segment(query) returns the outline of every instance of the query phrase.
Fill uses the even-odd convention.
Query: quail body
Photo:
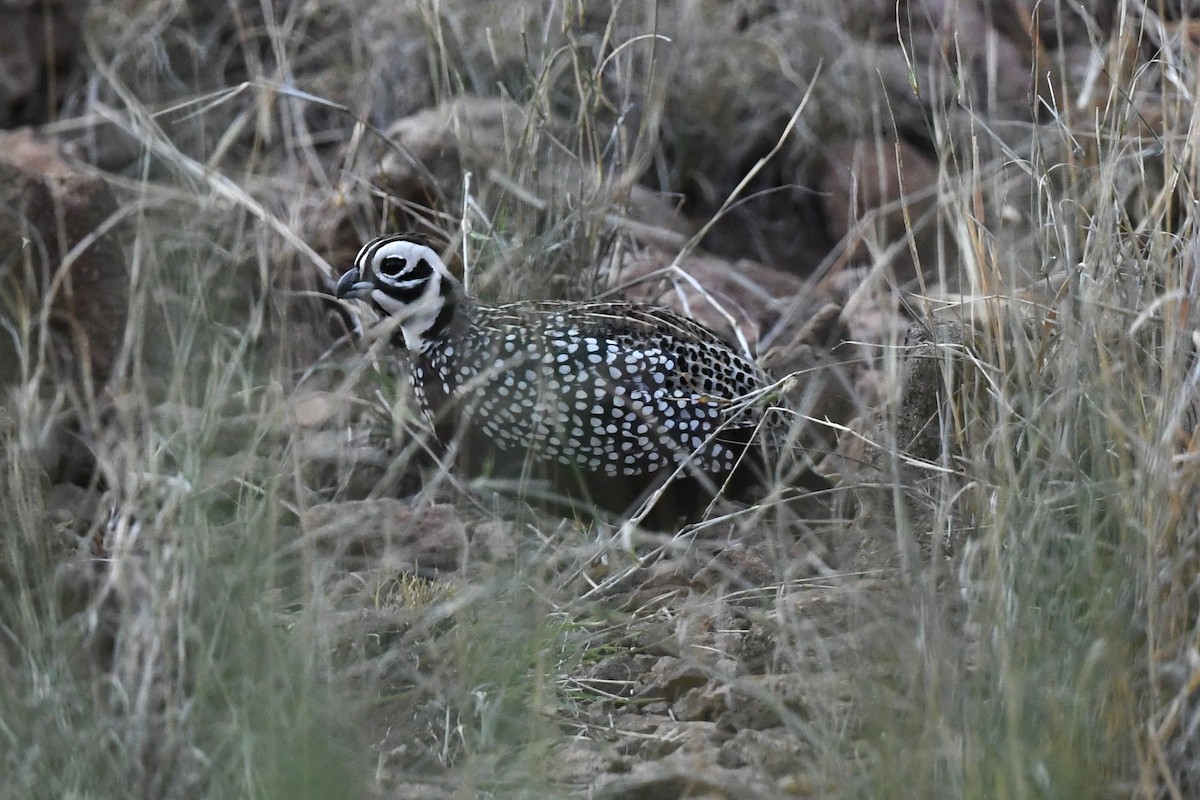
[[[431,247],[408,236],[386,236],[366,244],[336,286],[337,297],[364,299],[397,325],[410,359],[412,385],[420,407],[442,444],[456,446],[471,472],[544,479],[568,497],[625,515],[664,483],[652,520],[694,519],[721,488],[737,493],[753,482],[762,464],[761,449],[750,444],[761,437],[763,414],[752,395],[769,383],[758,366],[709,329],[666,308],[623,302],[520,302],[493,306],[468,296]]]

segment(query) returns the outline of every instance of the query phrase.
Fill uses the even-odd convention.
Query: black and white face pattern
[[[398,319],[407,349],[414,353],[424,353],[438,333],[446,328],[453,313],[459,285],[432,248],[403,236],[388,236],[376,239],[364,246],[356,257],[354,267],[339,278],[336,293],[340,299],[367,299],[381,314]]]

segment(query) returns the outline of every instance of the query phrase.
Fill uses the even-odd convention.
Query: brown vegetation
[[[0,319],[0,793],[13,796],[271,797],[1190,797],[1200,791],[1200,495],[1197,490],[1197,160],[1194,111],[1200,52],[1189,3],[944,0],[660,2],[97,2],[12,1],[0,44]],[[363,309],[334,306],[329,283],[370,236],[404,227],[436,237],[476,293],[494,299],[620,296],[670,305],[748,343],[781,381],[774,401],[796,420],[790,437],[838,481],[833,491],[797,496],[784,479],[753,506],[720,504],[706,522],[677,531],[650,531],[529,509],[496,481],[469,480],[440,464],[410,400],[400,353],[345,335]]]

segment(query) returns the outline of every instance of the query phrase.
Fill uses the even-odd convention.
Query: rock
[[[686,554],[680,557],[665,558],[626,572],[605,585],[592,595],[592,599],[606,603],[609,607],[645,612],[652,609],[669,607],[678,597],[686,595],[689,582],[696,568],[694,560]],[[587,591],[592,581],[598,582],[605,581],[608,566],[602,563],[588,575],[587,580],[581,580],[581,591]]]
[[[493,517],[477,521],[469,530],[469,534],[473,550],[479,558],[490,564],[513,563],[520,553],[520,538],[516,535],[513,522]]]
[[[649,712],[646,706],[638,706],[636,711],[625,711],[619,710],[606,715],[606,720],[616,740],[614,749],[621,757],[633,757],[638,755],[645,744],[663,725],[674,722],[665,713]]]
[[[86,4],[72,0],[3,0],[0,5],[3,23],[0,27],[0,129],[8,129],[22,125],[35,125],[48,122],[57,110],[62,98],[56,94],[63,87],[76,64],[76,54],[84,50],[80,33]]]
[[[882,13],[890,14],[895,22],[891,29],[913,53],[922,54],[933,63],[916,68],[915,75],[928,104],[957,95],[958,102],[998,119],[1033,121],[1035,110],[1032,102],[1034,85],[1033,42],[1028,33],[1028,18],[1021,20],[1009,1],[979,0],[902,0],[898,10],[895,5]]]
[[[345,500],[362,500],[374,495],[406,497],[416,494],[420,490],[422,482],[415,462],[402,465],[388,448],[371,443],[366,435],[356,436],[348,441],[345,431],[332,430],[304,431],[296,439],[297,456],[304,468],[305,484],[319,490],[336,490],[339,498]]]
[[[461,214],[467,172],[471,175],[470,193],[474,202],[491,212],[502,203],[510,203],[509,210],[527,210],[539,215],[570,211],[581,225],[587,218],[598,225],[613,223],[638,241],[681,245],[693,230],[667,197],[637,184],[634,174],[607,174],[601,167],[573,155],[562,143],[573,135],[569,122],[505,98],[462,95],[395,121],[385,130],[389,145],[381,155],[369,182],[390,194],[388,229],[430,232],[427,220],[438,213]],[[348,186],[314,210],[315,243],[331,264],[349,266],[363,241],[354,219],[363,209],[346,203],[346,197],[360,197],[362,192]],[[382,214],[372,208],[362,216],[377,221]],[[423,209],[418,215],[406,209]],[[374,201],[362,199],[363,207]]]
[[[745,591],[777,584],[780,576],[777,568],[770,565],[756,552],[738,543],[720,551],[696,575],[692,582],[693,588],[708,590],[720,587],[724,594],[730,591],[747,593],[739,600],[743,604],[758,605],[759,599],[754,593]]]
[[[633,696],[649,671],[652,676],[652,670],[658,659],[651,655],[625,652],[605,657],[590,668],[579,678],[580,682],[605,694],[622,697]],[[644,695],[648,690],[643,687],[637,692]]]
[[[302,530],[315,544],[331,550],[343,560],[367,566],[387,567],[420,574],[457,570],[462,564],[468,544],[466,525],[454,507],[446,505],[415,507],[394,499],[375,499],[315,505],[302,514]]]
[[[388,796],[394,800],[453,800],[461,795],[455,790],[438,783],[428,782],[399,781],[389,788]]]
[[[730,655],[738,665],[738,674],[763,674],[773,667],[778,658],[777,651],[780,645],[779,638],[759,623],[751,623],[744,633],[731,642]]]
[[[470,171],[478,185],[494,184],[538,210],[560,207],[585,208],[598,204],[601,208],[628,203],[629,230],[637,237],[680,244],[691,231],[667,199],[636,184],[630,176],[618,175],[602,178],[599,167],[579,159],[554,142],[554,137],[569,139],[570,123],[506,98],[463,95],[395,122],[387,130],[387,137],[398,145],[384,155],[375,181],[391,188],[400,198],[408,198],[432,208],[442,207],[440,200],[459,197],[463,189],[464,171]]]
[[[789,728],[777,727],[764,730],[741,729],[736,732],[733,737],[722,743],[717,763],[726,768],[735,768],[751,766],[773,777],[791,774],[804,763],[812,758],[812,748],[804,743]]]
[[[123,250],[112,230],[107,229],[118,212],[116,201],[103,180],[74,170],[63,158],[57,146],[26,131],[0,136],[0,206],[16,213],[0,231],[0,252],[11,254],[6,279],[16,284],[10,295],[23,307],[19,315],[36,321],[44,300],[43,291],[48,286],[51,293],[49,333],[57,361],[55,366],[67,375],[84,380],[96,393],[109,381],[123,340],[128,311],[128,269]],[[20,373],[20,360],[9,336],[0,336],[0,383],[11,383]],[[64,273],[64,258],[72,257]]]
[[[721,714],[727,711],[728,693],[723,688],[704,685],[692,688],[672,703],[671,710],[673,716],[678,719],[688,721],[713,721]]]
[[[304,428],[319,428],[337,417],[346,415],[346,406],[345,397],[331,392],[315,391],[308,391],[290,399],[289,406],[289,422]]]
[[[621,772],[627,770],[627,766],[621,763],[620,759],[615,759],[605,756],[597,742],[573,737],[561,747],[556,749],[554,758],[555,764],[554,778],[559,785],[587,785],[594,781],[597,776],[605,772]]]
[[[1043,3],[1038,0],[1010,0],[1014,10],[1024,19],[1030,19],[1036,24],[1038,35],[1044,46],[1058,48],[1071,45],[1087,45],[1093,37],[1099,40],[1105,40],[1114,33],[1114,22],[1118,15],[1119,6],[1115,6],[1107,0],[1084,0],[1068,5]],[[1018,38],[1013,33],[1009,33],[1010,38]],[[1009,26],[1002,26],[1007,32]]]
[[[939,256],[936,196],[938,165],[907,142],[873,137],[863,137],[833,143],[825,148],[823,165],[816,180],[830,237],[846,244],[845,256],[853,261],[873,263],[875,255],[894,245],[896,250],[890,262],[894,282],[901,287],[920,274],[936,276],[940,257],[953,264],[952,252]],[[915,258],[908,244],[910,229],[916,253]],[[942,248],[949,246],[949,238],[942,238]]]
[[[47,528],[69,531],[77,537],[85,536],[93,525],[98,515],[102,495],[100,491],[68,483],[62,483],[51,486],[44,495],[45,523]]]
[[[753,675],[740,678],[728,688],[730,695],[727,700],[727,710],[716,721],[721,729],[731,731],[746,729],[759,730],[775,727],[793,720],[808,721],[814,716],[814,707],[828,700],[823,694],[829,690],[807,675],[788,673],[776,675]]]
[[[594,788],[594,796],[599,800],[680,800],[684,798],[711,800],[750,800],[771,796],[766,786],[743,770],[728,770],[714,764],[712,754],[686,756],[661,763],[642,764],[631,775],[612,778]]]
[[[683,694],[696,687],[702,686],[708,682],[709,676],[700,666],[687,663],[678,658],[668,656],[659,659],[655,662],[648,675],[644,676],[644,685],[638,693],[640,697],[647,698],[651,697],[662,698],[672,703]]]
[[[671,269],[673,257],[668,251],[651,249],[630,259],[620,267],[615,279],[617,284],[625,287],[622,293],[628,300],[666,306],[702,323],[736,342],[738,330],[749,343],[755,343],[779,320],[782,313],[806,287],[806,281],[796,275],[769,268],[745,259],[734,262],[714,256],[690,255]]]

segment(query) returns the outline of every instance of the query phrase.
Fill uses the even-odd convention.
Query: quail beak
[[[368,297],[374,288],[373,282],[360,280],[360,273],[358,268],[351,268],[340,277],[336,286],[335,294],[338,299],[355,299]]]

